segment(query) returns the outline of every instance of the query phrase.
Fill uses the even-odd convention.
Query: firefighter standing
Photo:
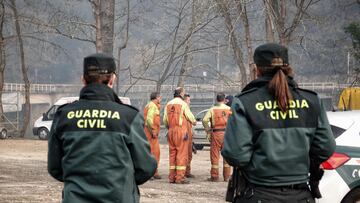
[[[192,153],[193,149],[192,142],[193,136],[192,129],[193,123],[187,120],[187,130],[189,138],[188,141],[188,160],[185,174],[186,178],[194,178],[196,177],[192,174],[191,173],[191,169]],[[186,102],[190,110],[190,105],[191,101],[190,96],[189,94],[185,94],[184,97],[184,101]]]
[[[184,88],[177,88],[174,93],[174,98],[165,105],[163,121],[168,130],[169,156],[169,183],[186,184],[190,182],[185,179],[185,173],[187,164],[188,154],[188,146],[189,136],[187,132],[187,123],[188,121],[195,125],[196,121],[194,116],[191,112],[188,105],[183,100],[185,93]]]
[[[48,141],[48,171],[50,175],[59,181],[64,182],[63,203],[94,202],[139,202],[139,194],[138,185],[142,184],[152,177],[156,169],[156,161],[151,154],[148,142],[143,129],[144,123],[142,115],[133,107],[123,104],[111,88],[116,78],[115,71],[116,67],[113,57],[103,54],[93,54],[84,59],[83,87],[80,93],[79,101],[59,107],[54,118]]]
[[[293,78],[292,69],[289,65],[287,48],[277,44],[269,43],[257,47],[254,53],[254,61],[257,67],[257,73],[259,77],[248,84],[239,95],[234,98],[232,106],[232,115],[229,119],[225,135],[224,146],[221,153],[229,164],[240,169],[243,176],[246,180],[246,186],[233,201],[247,203],[268,201],[273,202],[315,202],[308,188],[310,162],[315,164],[318,171],[320,164],[331,156],[335,148],[335,141],[322,102],[315,92],[298,88]],[[314,171],[310,170],[312,177]]]
[[[153,154],[157,162],[157,165],[159,168],[160,154],[159,136],[160,130],[160,106],[161,98],[160,93],[156,92],[152,92],[150,95],[150,99],[151,101],[145,106],[144,113],[145,126],[144,129],[146,136],[150,144],[151,153]],[[161,177],[158,173],[158,169],[157,169],[153,177],[155,179],[161,179]]]
[[[219,181],[219,167],[220,151],[223,146],[224,135],[227,122],[228,118],[231,114],[231,110],[230,107],[224,104],[225,100],[225,93],[217,93],[217,103],[211,108],[209,110],[205,115],[202,121],[205,129],[208,135],[208,139],[210,140],[210,149],[211,169],[210,173],[211,177],[207,180],[215,182]],[[223,166],[223,175],[224,181],[228,181],[231,171],[231,169],[224,159]],[[210,122],[211,126],[208,126]]]

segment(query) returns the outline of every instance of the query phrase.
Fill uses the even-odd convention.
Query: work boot
[[[196,177],[192,174],[188,174],[184,176],[187,178],[194,178]]]
[[[214,182],[219,182],[219,178],[209,177],[211,178],[207,178],[207,181]]]
[[[161,179],[163,178],[159,175],[154,175],[153,178],[156,179]]]

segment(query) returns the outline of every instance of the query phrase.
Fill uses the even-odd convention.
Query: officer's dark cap
[[[274,43],[269,43],[261,45],[255,49],[254,56],[253,58],[256,65],[260,67],[281,66],[285,66],[289,64],[288,57],[288,52],[287,48],[278,44]]]
[[[84,58],[83,69],[84,75],[91,75],[106,74],[115,73],[116,67],[115,61],[113,57],[110,55],[102,53],[97,53],[88,56]]]

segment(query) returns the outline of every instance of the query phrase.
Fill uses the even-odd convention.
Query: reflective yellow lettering
[[[117,119],[120,120],[120,117],[119,112],[115,111],[111,118],[113,119]]]
[[[277,109],[278,108],[278,104],[276,100],[275,102],[274,100],[273,109]]]
[[[309,108],[309,106],[306,100],[302,100],[301,107],[302,108]]]
[[[278,111],[272,111],[270,112],[270,116],[273,120],[277,120],[278,119],[277,112]]]
[[[108,111],[108,118],[112,118],[111,117],[112,112],[110,111]]]
[[[68,111],[67,118],[70,119],[74,118],[75,113],[73,112],[75,111],[70,111],[69,113]]]
[[[92,118],[98,118],[99,110],[95,109],[92,111]]]
[[[90,110],[85,110],[83,116],[83,118],[91,118],[91,115]]]
[[[284,112],[280,111],[280,114],[282,119],[286,119],[287,116],[287,112]]]
[[[107,115],[107,111],[105,110],[100,110],[100,114],[99,117],[101,118],[105,118]]]
[[[88,119],[89,126],[90,128],[94,128],[97,120],[95,119]]]
[[[289,100],[289,108],[295,108],[296,104],[294,100]]]
[[[100,128],[106,128],[106,125],[104,123],[105,120],[103,119],[101,120],[99,121],[101,121],[101,125]]]
[[[77,121],[77,124],[78,128],[84,128],[84,121],[85,120],[81,119]]]
[[[293,118],[299,118],[299,117],[294,109],[293,111],[292,109],[293,113]]]
[[[263,104],[259,102],[258,104],[257,102],[255,106],[258,111],[263,111],[264,109],[264,108]]]
[[[83,110],[79,110],[75,112],[75,117],[77,118],[81,118],[83,113]]]
[[[272,108],[272,104],[270,100],[269,101],[265,101],[264,104],[266,109],[271,109]]]

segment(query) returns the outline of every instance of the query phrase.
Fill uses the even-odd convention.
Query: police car
[[[332,112],[327,113],[332,130],[335,137],[337,146],[334,154],[326,161],[321,166],[326,170],[320,183],[319,187],[322,194],[322,198],[316,201],[320,203],[347,203],[360,202],[360,110],[354,111]]]
[[[347,203],[360,202],[360,110],[354,110],[356,111],[327,112],[332,131],[335,137],[337,146],[334,154],[326,161],[321,166],[326,170],[319,186],[323,198],[315,200],[319,203]],[[209,142],[206,138],[206,134],[202,124],[202,119],[208,110],[207,109],[200,112],[195,116],[197,121],[194,131],[193,141],[196,148],[201,150],[205,146],[210,146]]]
[[[52,124],[55,114],[58,108],[62,105],[70,103],[78,100],[79,97],[63,97],[56,101],[54,105],[50,107],[50,109],[36,120],[34,123],[33,130],[33,134],[34,136],[38,136],[40,140],[46,140],[48,137]],[[130,98],[126,97],[119,97],[119,98],[122,102],[126,104],[131,105]]]

